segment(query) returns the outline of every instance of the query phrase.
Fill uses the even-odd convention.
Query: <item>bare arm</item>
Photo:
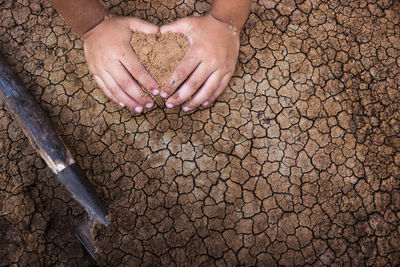
[[[74,32],[82,36],[91,29],[103,21],[107,12],[102,2],[98,0],[48,0],[49,2],[57,11],[71,27]]]
[[[52,5],[77,34],[81,35],[84,40],[84,50],[89,69],[98,85],[109,98],[123,107],[127,106],[131,109],[137,112],[142,112],[144,107],[151,108],[154,103],[150,96],[143,95],[142,87],[151,93],[158,93],[157,85],[155,81],[139,61],[130,45],[130,40],[133,32],[138,31],[149,33],[156,33],[159,29],[157,26],[133,17],[112,17],[105,20],[107,12],[103,4],[100,0],[48,0]]]

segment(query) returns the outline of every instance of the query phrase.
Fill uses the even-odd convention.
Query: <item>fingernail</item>
[[[169,108],[173,108],[173,105],[169,103],[166,103],[166,106]]]
[[[159,90],[155,89],[152,91],[153,95],[158,95],[159,94]]]
[[[139,106],[138,105],[135,109],[135,111],[139,113],[143,111],[143,107]]]
[[[122,107],[125,107],[125,104],[121,102],[118,104]]]
[[[161,95],[162,98],[165,98],[169,95],[165,92],[162,92]]]
[[[153,107],[153,103],[148,103],[145,105],[147,109],[148,107],[149,109]]]
[[[182,110],[186,112],[190,110],[190,108],[186,106],[183,108],[184,109]]]
[[[209,103],[208,101],[207,101],[202,104],[205,108]]]

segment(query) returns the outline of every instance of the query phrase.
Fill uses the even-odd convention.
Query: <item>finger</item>
[[[127,47],[127,49],[131,51],[131,53],[126,53],[123,57],[121,62],[122,64],[126,69],[136,80],[143,88],[154,95],[158,95],[159,91],[158,86],[155,80],[154,79],[140,62],[136,55],[134,51],[131,47]]]
[[[153,101],[150,97],[146,96],[140,87],[122,64],[119,63],[111,67],[108,71],[117,83],[120,88],[128,95],[133,99],[139,104],[148,108],[151,108],[153,105]]]
[[[121,103],[120,101],[120,104],[116,98],[115,98],[111,92],[105,85],[102,79],[97,75],[93,75],[94,78],[97,84],[106,96],[114,102],[118,104],[123,107],[125,107],[125,104]]]
[[[122,103],[131,109],[134,110],[139,113],[143,111],[143,107],[123,91],[118,84],[111,75],[107,72],[102,72],[101,75],[102,80],[103,80],[105,85],[109,90],[116,100],[117,103]]]
[[[223,78],[220,84],[217,89],[217,90],[214,91],[214,93],[209,99],[202,103],[203,106],[205,107],[214,102],[222,93],[226,88],[227,87],[232,76],[232,73],[227,73]]]
[[[146,21],[141,20],[136,18],[130,17],[125,17],[131,30],[134,32],[136,32],[136,31],[145,33],[150,34],[158,33],[160,28],[158,26]]]
[[[194,72],[201,62],[199,58],[191,57],[188,52],[188,55],[183,58],[168,80],[164,86],[161,93],[161,97],[166,98],[173,93],[174,93],[179,86]]]
[[[197,92],[193,98],[184,106],[183,110],[191,110],[195,108],[204,103],[214,95],[214,93],[218,88],[221,83],[221,81],[223,77],[219,72],[215,72],[209,76],[206,81],[203,85]]]
[[[171,108],[181,104],[188,100],[202,85],[205,81],[211,74],[209,68],[204,64],[200,64],[196,69],[184,83],[166,102],[166,107]]]

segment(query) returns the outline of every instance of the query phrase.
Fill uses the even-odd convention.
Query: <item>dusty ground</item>
[[[400,265],[400,25],[400,2],[392,0],[346,0],[320,1],[262,0],[254,1],[251,14],[241,37],[242,44],[238,68],[227,90],[213,107],[186,114],[177,109],[167,110],[159,106],[138,116],[108,101],[92,81],[85,63],[81,41],[49,6],[38,1],[22,1],[0,0],[0,46],[2,52],[51,119],[113,213],[114,229],[99,229],[98,238],[110,243],[100,243],[104,262],[112,265],[142,263],[149,265],[169,265],[191,263],[196,265],[335,264]],[[73,237],[73,227],[85,218],[83,211],[62,189],[5,110],[0,105],[0,264],[86,266],[91,261]],[[126,1],[112,0],[108,4],[113,14],[135,15],[160,25],[189,14],[202,14],[210,5],[204,1]]]

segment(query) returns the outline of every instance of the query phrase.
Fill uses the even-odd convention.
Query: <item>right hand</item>
[[[154,104],[153,100],[142,91],[141,87],[155,95],[159,93],[158,85],[152,77],[139,61],[130,45],[130,41],[133,32],[138,31],[150,34],[159,32],[159,27],[139,19],[130,17],[113,17],[102,22],[89,31],[83,36],[84,40],[84,50],[90,71],[99,86],[107,96],[122,107],[126,106],[139,113],[142,112],[144,107],[151,108]]]

